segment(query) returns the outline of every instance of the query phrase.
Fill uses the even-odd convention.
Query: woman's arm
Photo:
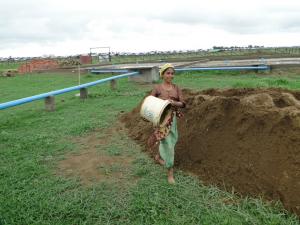
[[[158,87],[159,86],[155,85],[150,94],[151,95],[155,97],[158,97],[159,96],[159,92]]]
[[[176,107],[183,108],[185,107],[186,103],[185,103],[181,89],[176,85],[176,89],[178,97],[178,100],[180,101],[171,101],[171,104]]]

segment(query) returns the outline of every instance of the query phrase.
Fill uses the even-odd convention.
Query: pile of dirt
[[[288,210],[300,215],[300,93],[281,89],[234,89],[222,90],[211,89],[200,92],[195,92],[188,90],[183,90],[187,105],[183,111],[185,116],[178,121],[179,139],[176,148],[176,166],[195,173],[204,181],[231,190],[233,189],[240,194],[254,196],[262,196],[268,199],[280,200]],[[131,112],[125,115],[121,119],[125,124],[131,137],[147,148],[147,140],[153,129],[152,125],[142,119],[139,114],[140,104]]]

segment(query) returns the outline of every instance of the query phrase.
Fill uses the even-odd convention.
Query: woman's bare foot
[[[168,183],[171,184],[175,184],[175,180],[174,177],[168,177]]]
[[[156,162],[157,162],[161,165],[165,165],[165,161],[161,159],[159,155],[157,155],[159,154],[155,155],[155,158]]]
[[[171,184],[175,184],[175,181],[173,173],[173,168],[172,168],[168,170],[168,183]]]

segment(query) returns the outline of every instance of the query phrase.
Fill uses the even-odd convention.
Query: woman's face
[[[163,80],[168,83],[171,83],[174,77],[175,72],[173,68],[168,68],[163,74]]]

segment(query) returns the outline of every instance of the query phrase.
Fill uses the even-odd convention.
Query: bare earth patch
[[[79,152],[67,155],[65,159],[60,162],[58,166],[58,175],[69,177],[78,177],[83,185],[88,186],[101,182],[119,182],[126,183],[133,159],[134,158],[122,153],[114,153],[114,149],[116,145],[110,145],[114,143],[114,137],[118,137],[123,128],[118,124],[111,128],[106,130],[97,130],[83,137],[76,138],[74,141],[77,145],[81,146]],[[109,148],[111,152],[107,151]]]

